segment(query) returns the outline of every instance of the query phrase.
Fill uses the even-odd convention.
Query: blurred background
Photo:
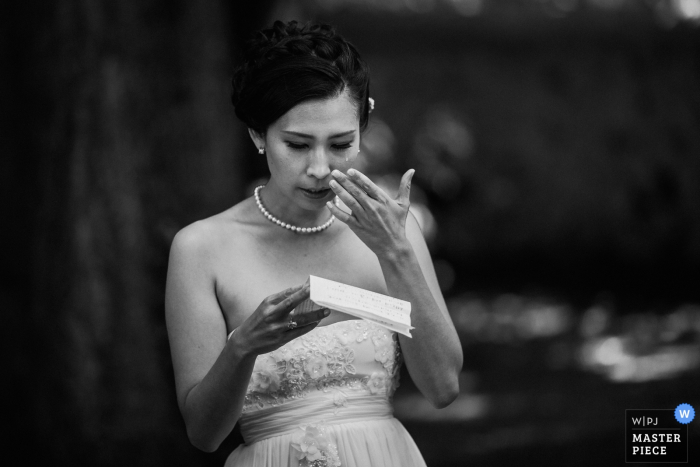
[[[377,104],[364,139],[360,167],[391,192],[406,169],[416,168],[411,200],[432,252],[439,280],[465,351],[460,398],[444,411],[430,408],[405,374],[395,398],[396,415],[411,432],[430,466],[555,465],[624,464],[624,410],[700,404],[700,0],[260,0],[256,2],[133,0],[4,3],[0,24],[2,62],[0,187],[3,218],[0,294],[3,370],[2,398],[6,453],[18,452],[23,465],[32,461],[98,466],[219,466],[242,439],[236,430],[215,454],[204,454],[189,445],[177,406],[163,313],[164,284],[170,241],[188,223],[218,213],[246,197],[267,170],[229,104],[229,80],[248,34],[278,18],[329,21],[360,49],[372,70],[372,95]],[[689,425],[691,463],[700,459],[700,429],[697,420]]]

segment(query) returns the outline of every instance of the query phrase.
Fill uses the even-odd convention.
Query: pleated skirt
[[[341,467],[425,467],[426,465],[414,441],[401,423],[392,416],[384,418],[347,422],[335,424],[325,424],[324,429],[326,438],[337,447],[337,457],[334,461],[339,461]],[[288,432],[262,439],[248,445],[241,445],[231,453],[226,462],[224,467],[272,467],[323,466],[332,467],[336,465],[322,459],[312,464],[309,458],[299,459],[299,450],[291,446],[299,439],[298,434]]]

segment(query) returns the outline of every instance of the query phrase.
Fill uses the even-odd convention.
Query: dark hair
[[[335,32],[334,28],[326,24],[308,24],[300,27],[295,20],[287,24],[277,20],[272,27],[258,31],[248,43],[243,62],[234,73],[232,80],[232,101],[237,117],[250,128],[263,134],[271,124],[301,102],[335,97],[347,89],[352,99],[356,101],[361,131],[367,127],[369,115],[369,69],[353,45],[348,42]]]

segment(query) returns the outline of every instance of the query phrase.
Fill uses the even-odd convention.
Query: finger
[[[289,297],[303,288],[307,283],[294,286],[289,288],[275,294],[271,295],[267,297],[267,301],[271,304],[275,305],[279,303],[283,300]]]
[[[295,316],[294,319],[295,326],[287,329],[291,330],[295,329],[299,327],[305,327],[311,325],[315,325],[321,322],[324,318],[328,317],[331,313],[331,309],[323,307],[325,308],[321,308]]]
[[[358,203],[364,210],[368,205],[370,198],[364,190],[349,177],[338,170],[334,170],[332,173],[336,183],[340,184],[354,199],[350,200]],[[339,197],[353,210],[353,205],[347,203],[345,199],[338,194]]]
[[[330,315],[330,310],[326,308],[321,308],[313,311],[302,313],[298,313],[294,312],[289,314],[289,321],[296,323],[296,327],[305,326],[314,323],[318,323],[324,318]]]
[[[359,171],[355,169],[349,169],[347,173],[350,179],[354,181],[368,196],[376,200],[380,200],[387,194],[373,182],[365,175]]]
[[[411,181],[415,171],[414,169],[410,169],[402,177],[397,196],[396,201],[398,204],[404,207],[410,205],[410,195]]]
[[[335,180],[331,180],[329,183],[330,187],[334,192],[343,202],[347,206],[354,212],[362,212],[364,209],[358,201],[359,200],[342,185]]]
[[[307,333],[314,329],[320,322],[313,322],[303,326],[288,330],[285,333],[285,339],[290,341]]]
[[[329,200],[326,204],[327,207],[334,216],[345,224],[349,224],[353,222],[352,213],[348,213],[341,209]]]
[[[275,305],[273,312],[273,315],[280,317],[287,315],[302,302],[310,297],[310,288],[307,282],[296,291]]]

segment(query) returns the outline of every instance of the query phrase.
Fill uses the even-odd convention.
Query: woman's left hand
[[[411,169],[403,175],[396,198],[391,199],[387,193],[376,185],[365,175],[354,169],[350,169],[346,175],[336,169],[331,173],[335,180],[331,180],[330,187],[352,212],[348,213],[341,209],[331,202],[326,204],[334,216],[346,224],[378,257],[389,253],[406,244],[405,224],[410,204],[410,186],[412,177],[415,171]]]

